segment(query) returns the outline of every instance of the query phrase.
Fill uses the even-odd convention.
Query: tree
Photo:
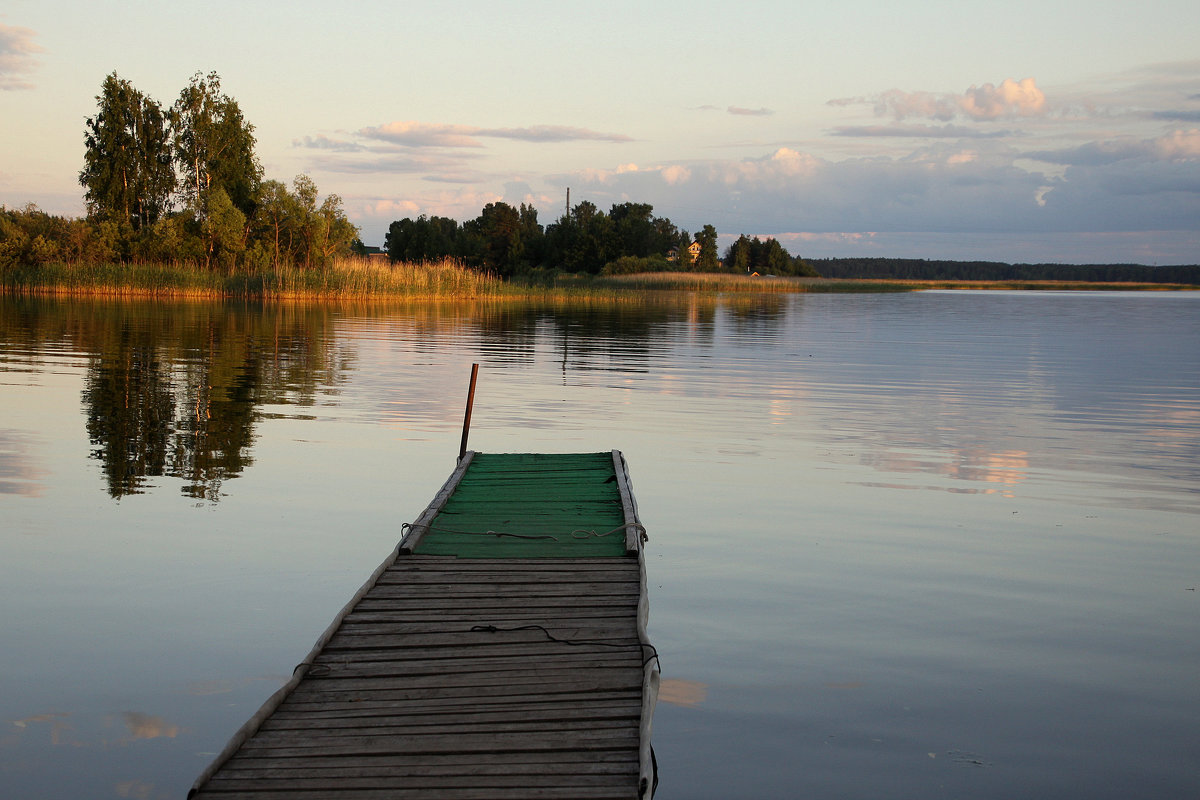
[[[768,273],[779,275],[787,275],[792,273],[793,269],[791,257],[786,250],[776,239],[770,237],[765,244],[764,265]]]
[[[477,239],[483,266],[505,277],[513,275],[522,262],[524,254],[521,217],[518,210],[503,202],[487,204],[477,219],[468,224],[469,235]]]
[[[693,269],[692,258],[689,248],[693,241],[691,234],[685,228],[678,231],[678,239],[675,245],[677,252],[677,257],[676,262],[681,270],[689,270]]]
[[[545,253],[545,238],[543,229],[537,218],[537,211],[535,207],[522,203],[518,210],[520,225],[520,233],[526,262],[530,264],[541,264]]]
[[[173,154],[182,178],[181,189],[184,203],[199,221],[207,215],[210,191],[221,188],[236,208],[249,218],[252,214],[262,170],[254,151],[254,127],[245,121],[236,101],[221,92],[219,75],[211,71],[206,77],[197,72],[174,104],[170,114]]]
[[[743,233],[727,250],[725,260],[728,267],[733,271],[739,273],[750,273],[753,267],[752,254],[752,241]]]
[[[114,72],[106,77],[97,96],[98,108],[96,115],[87,119],[85,127],[85,165],[78,178],[85,189],[85,199],[89,217],[97,221],[109,221],[136,231],[154,225],[169,206],[170,195],[175,183],[166,118],[159,103],[149,98]]]
[[[653,207],[649,204],[628,202],[613,205],[609,214],[613,227],[613,249],[618,256],[628,256],[644,258],[660,252],[658,234],[652,216]]]
[[[206,266],[211,266],[214,262],[228,270],[232,270],[246,246],[245,230],[246,226],[246,217],[233,203],[223,188],[218,187],[210,191],[209,210],[202,222],[202,230],[206,245],[205,254]]]
[[[272,267],[278,270],[282,255],[286,261],[291,262],[294,229],[288,224],[294,215],[293,200],[284,183],[274,180],[266,180],[260,186],[255,210],[254,225],[255,237],[270,254]]]
[[[768,238],[765,242],[756,237],[750,239],[743,234],[727,250],[726,261],[732,270],[739,272],[759,271],[765,273],[777,275],[815,275],[815,271],[805,262],[793,258],[783,246],[775,238]]]
[[[322,266],[327,265],[337,256],[349,254],[358,238],[358,228],[351,223],[345,214],[340,196],[331,193],[323,201],[318,211],[318,215],[321,222],[321,236],[319,250],[319,255]]]
[[[717,249],[717,232],[712,225],[705,224],[701,232],[697,233],[695,239],[700,245],[700,250],[695,268],[700,271],[715,271],[720,267]]]
[[[465,255],[464,235],[457,221],[449,218],[435,216],[431,218],[421,215],[415,220],[408,218],[392,222],[385,237],[384,246],[391,262],[405,262],[420,263]]]

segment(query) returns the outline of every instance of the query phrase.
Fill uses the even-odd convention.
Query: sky
[[[168,107],[195,73],[215,71],[254,129],[265,177],[288,182],[307,173],[324,194],[336,193],[367,244],[382,245],[390,222],[423,214],[471,220],[489,202],[530,203],[545,225],[584,199],[607,211],[615,202],[642,202],[692,233],[712,223],[725,246],[740,234],[777,238],[792,254],[808,257],[889,257],[1022,262],[1200,264],[1200,4],[1192,0],[1109,0],[985,3],[968,0],[665,2],[352,2],[78,2],[7,0],[0,9],[0,203],[11,208],[33,203],[51,213],[82,216],[83,134],[105,76],[113,72]]]

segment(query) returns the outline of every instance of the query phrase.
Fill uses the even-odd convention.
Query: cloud
[[[397,121],[362,129],[357,133],[363,137],[408,147],[483,148],[480,138],[496,138],[537,143],[556,143],[588,140],[621,143],[634,141],[631,137],[621,134],[599,132],[577,127],[552,125],[540,125],[518,128],[486,128],[462,125],[427,123],[412,121]]]
[[[526,128],[478,129],[477,135],[482,136],[540,143],[578,141],[590,140],[622,143],[634,141],[631,137],[621,134],[597,132],[581,128],[566,126],[539,125]]]
[[[16,90],[33,88],[33,84],[24,79],[24,76],[35,71],[37,62],[35,55],[44,49],[34,42],[35,32],[27,28],[0,24],[0,90]]]
[[[293,147],[297,147],[309,149],[327,150],[337,152],[360,152],[366,149],[363,145],[353,142],[330,139],[322,134],[315,137],[306,136],[301,139],[293,140]]]
[[[358,131],[359,136],[408,147],[482,148],[476,137],[480,129],[468,126],[424,123],[413,121],[395,121],[383,125],[364,128]]]
[[[1169,110],[1152,112],[1150,116],[1154,119],[1168,121],[1191,122],[1200,122],[1200,110],[1194,111]]]
[[[1037,87],[1033,78],[1025,78],[1018,82],[1007,78],[997,87],[989,83],[977,88],[973,86],[965,93],[961,101],[961,106],[966,115],[974,119],[992,120],[1004,117],[1025,116],[1038,116],[1046,112],[1046,95]]]
[[[598,171],[581,172],[561,178],[600,206],[632,197],[652,204],[689,230],[713,221],[724,234],[751,231],[766,235],[789,231],[971,234],[1024,235],[1090,231],[1167,230],[1189,232],[1195,239],[1200,211],[1200,132],[1180,131],[1150,140],[1098,142],[1070,151],[1034,155],[990,138],[964,142],[934,141],[903,155],[881,155],[833,160],[786,146],[759,157],[694,161],[657,166],[641,165],[637,172]],[[1052,158],[1066,169],[1040,170],[1022,167],[1031,158]]]
[[[773,110],[764,107],[756,109],[746,108],[734,106],[727,107],[727,113],[732,115],[747,116],[769,116],[773,114]]]
[[[1004,138],[1014,136],[1018,133],[1009,129],[995,130],[986,130],[958,125],[947,124],[939,126],[931,125],[896,124],[892,125],[858,126],[839,126],[831,132],[833,136],[859,138],[927,138],[931,139],[944,138]]]
[[[1130,136],[1092,142],[1077,147],[1058,150],[1043,150],[1026,153],[1024,157],[1049,163],[1079,166],[1100,166],[1133,159],[1173,162],[1200,159],[1200,129],[1185,130],[1179,130],[1151,139],[1140,139]]]
[[[691,176],[690,170],[685,167],[676,165],[663,168],[660,172],[663,179],[667,184],[672,185],[680,184],[689,180]]]
[[[876,116],[890,115],[898,121],[913,117],[934,119],[945,122],[962,117],[976,121],[990,121],[1007,118],[1041,116],[1047,112],[1046,96],[1036,85],[1035,79],[1031,77],[1016,81],[1007,78],[998,85],[986,83],[981,86],[972,86],[961,94],[935,93],[925,91],[907,92],[897,89],[891,89],[869,98],[841,98],[828,101],[830,106],[845,106],[863,104],[873,105]]]

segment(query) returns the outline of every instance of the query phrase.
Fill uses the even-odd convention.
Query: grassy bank
[[[9,266],[0,273],[2,289],[14,293],[101,295],[140,297],[181,297],[350,300],[398,298],[475,298],[618,297],[641,291],[670,291],[720,293],[778,293],[866,291],[907,291],[913,288],[894,282],[752,277],[722,274],[661,272],[609,277],[540,270],[506,281],[466,268],[452,260],[422,264],[404,263],[392,264],[380,259],[344,258],[325,269],[304,270],[290,267],[254,272],[222,273],[179,264],[49,264],[37,266]]]
[[[580,299],[620,298],[636,292],[655,291],[718,293],[803,293],[902,292],[929,289],[1112,290],[1175,290],[1200,288],[1192,285],[1029,281],[1021,282],[860,280],[783,277],[755,277],[723,274],[668,272],[596,277],[541,269],[509,281],[471,270],[452,260],[417,264],[356,257],[340,259],[326,269],[301,269],[289,267],[252,272],[223,273],[181,264],[48,264],[36,266],[8,266],[0,270],[0,291],[21,294],[95,295],[109,296],[277,299],[367,300],[401,298],[475,299],[569,298]]]
[[[0,283],[6,291],[16,293],[109,295],[139,297],[188,297],[278,299],[360,299],[405,296],[440,297],[475,297],[508,294],[509,287],[498,279],[464,268],[453,262],[391,265],[367,258],[345,258],[324,269],[298,269],[291,266],[252,272],[223,273],[181,264],[54,264],[7,267],[0,274]]]

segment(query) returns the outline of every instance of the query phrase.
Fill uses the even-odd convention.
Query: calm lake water
[[[653,723],[663,798],[1179,798],[1200,796],[1200,293],[992,293],[658,299],[610,307],[446,305],[354,309],[0,299],[0,796],[7,798],[179,798],[239,725],[281,684],[454,468],[470,364],[481,363],[470,447],[491,452],[624,450],[650,541],[651,638],[661,654],[665,690]]]

